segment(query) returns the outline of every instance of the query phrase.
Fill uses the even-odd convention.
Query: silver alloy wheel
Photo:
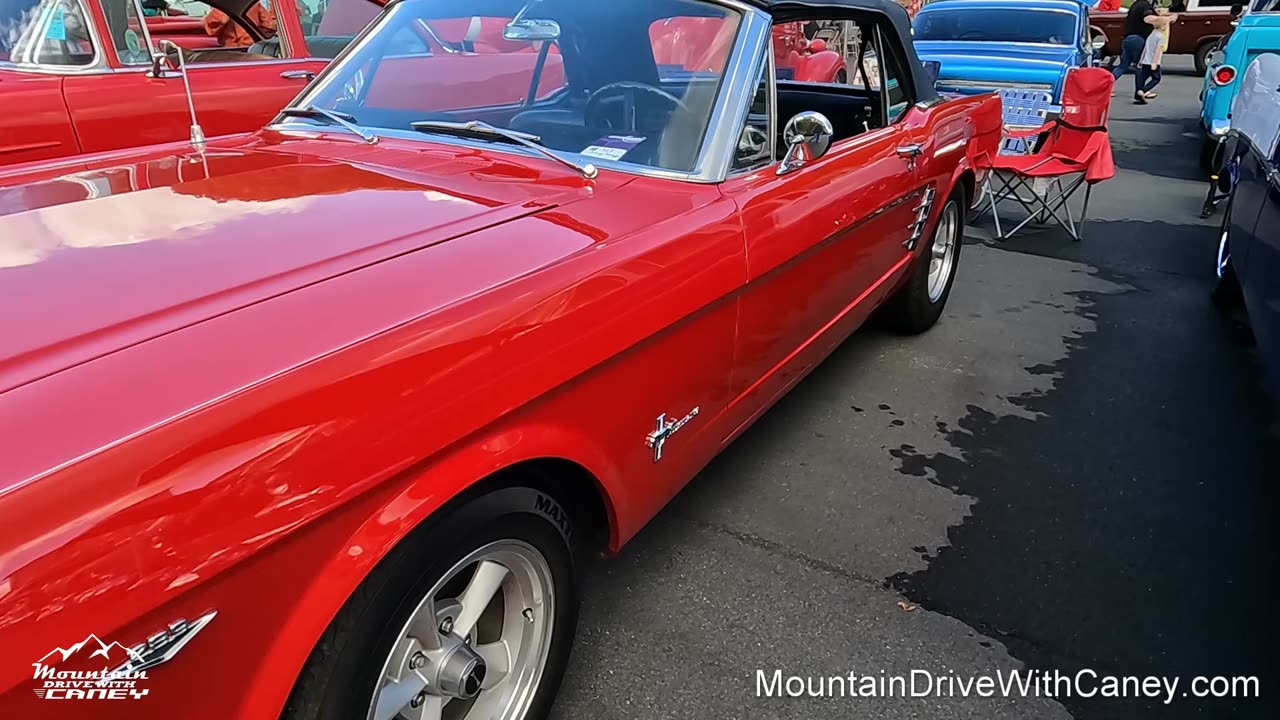
[[[463,558],[437,581],[401,629],[390,656],[384,661],[366,720],[518,720],[525,716],[537,692],[549,653],[555,615],[555,596],[550,567],[541,553],[529,544],[516,540],[502,540],[483,546]]]
[[[955,203],[948,202],[944,207],[936,229],[930,252],[927,291],[930,302],[937,302],[945,292],[955,261],[957,244],[959,240],[958,235],[960,224]]]

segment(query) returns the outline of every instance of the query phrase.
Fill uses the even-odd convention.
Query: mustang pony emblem
[[[658,416],[656,422],[656,429],[646,436],[646,445],[652,449],[655,463],[662,459],[663,449],[665,442],[698,414],[700,407],[695,407],[685,416],[677,421],[668,419],[665,413]]]

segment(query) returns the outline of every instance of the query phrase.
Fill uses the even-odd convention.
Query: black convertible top
[[[925,71],[914,49],[911,21],[904,7],[893,0],[741,0],[747,4],[757,7],[771,14],[775,19],[785,21],[789,15],[811,14],[816,10],[832,13],[832,17],[822,19],[840,19],[840,14],[847,14],[852,16],[874,14],[882,16],[886,23],[885,30],[894,32],[898,36],[912,75],[914,96],[917,101],[929,101],[937,97],[933,82]]]

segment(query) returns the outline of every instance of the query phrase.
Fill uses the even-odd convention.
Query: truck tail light
[[[1213,80],[1217,85],[1222,86],[1228,85],[1233,82],[1236,76],[1237,72],[1235,68],[1229,65],[1221,65],[1213,71]]]

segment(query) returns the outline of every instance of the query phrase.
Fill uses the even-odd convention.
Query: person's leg
[[[1124,38],[1121,47],[1121,57],[1117,66],[1113,71],[1113,76],[1117,79],[1130,69],[1135,69],[1143,53],[1145,41],[1141,36],[1131,35]]]
[[[1143,92],[1149,98],[1156,96],[1152,91],[1162,81],[1162,70],[1160,66],[1153,66],[1148,73],[1148,80],[1144,87]]]
[[[1126,45],[1122,40],[1119,57],[1113,69],[1113,77],[1118,80],[1127,70],[1128,53],[1126,49]]]
[[[1150,73],[1150,66],[1139,64],[1135,74],[1135,84],[1134,100],[1140,104],[1145,104],[1144,89],[1145,85]]]

